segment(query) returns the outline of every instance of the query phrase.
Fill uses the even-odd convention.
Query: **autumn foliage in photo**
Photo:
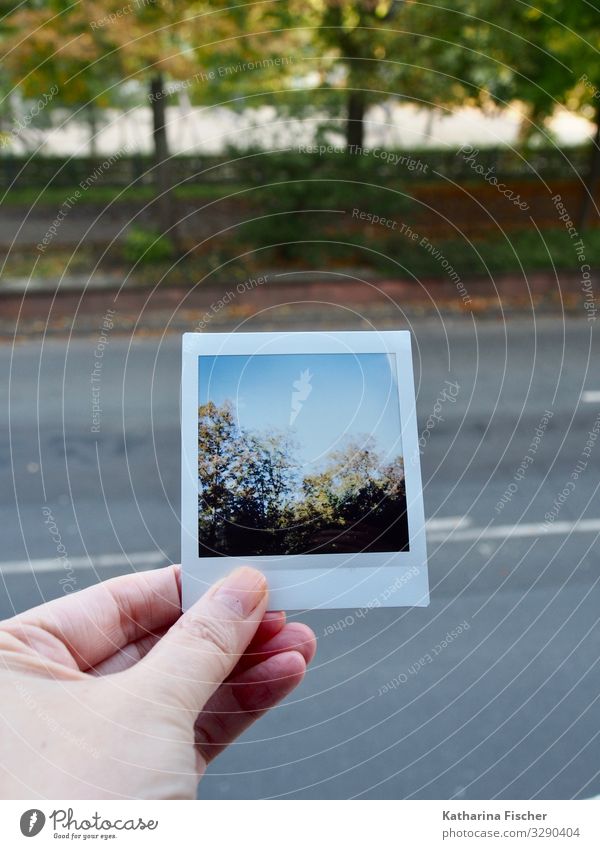
[[[398,455],[391,463],[383,461],[375,437],[368,435],[350,435],[323,460],[319,470],[304,474],[297,456],[298,445],[290,433],[277,429],[250,430],[241,428],[236,421],[232,403],[216,404],[211,401],[201,405],[198,412],[199,556],[234,556],[408,551],[409,547],[403,457]]]

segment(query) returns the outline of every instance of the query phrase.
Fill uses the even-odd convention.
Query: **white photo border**
[[[425,527],[411,347],[411,333],[407,331],[323,331],[299,332],[278,331],[254,333],[185,333],[182,338],[182,399],[181,403],[182,467],[181,541],[183,606],[186,610],[214,582],[237,566],[248,565],[261,569],[267,575],[270,589],[270,609],[294,610],[399,606],[428,606],[429,595]],[[376,353],[395,354],[400,411],[402,450],[404,461],[410,551],[235,557],[200,557],[198,534],[198,394],[199,356],[282,354],[323,354],[328,353]]]

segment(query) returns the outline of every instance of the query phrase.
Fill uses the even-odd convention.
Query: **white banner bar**
[[[39,801],[0,801],[0,844],[9,847],[27,845],[39,847],[71,844],[88,845],[187,847],[262,849],[270,845],[294,849],[305,849],[310,846],[350,849],[376,849],[380,847],[511,847],[571,847],[575,849],[596,849],[600,844],[600,801],[476,801],[462,802],[428,801],[216,801],[201,802],[161,801],[97,801],[51,802]]]

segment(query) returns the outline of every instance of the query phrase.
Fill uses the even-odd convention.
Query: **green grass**
[[[493,236],[473,239],[471,244],[465,241],[453,240],[438,240],[432,237],[430,241],[439,253],[437,257],[419,244],[402,237],[386,240],[385,250],[392,260],[399,262],[417,276],[443,276],[448,272],[441,267],[441,257],[445,258],[462,278],[512,272],[525,273],[541,270],[577,270],[580,266],[574,244],[578,239],[572,240],[564,229],[543,230],[540,235],[536,230],[511,232],[504,237]],[[585,232],[582,236],[585,247],[586,263],[600,251],[600,229],[592,229]],[[393,262],[383,260],[377,263],[389,273],[395,268],[397,275],[400,269]]]
[[[578,271],[582,261],[578,260],[573,241],[564,230],[544,230],[540,237],[534,230],[511,233],[509,238],[488,237],[475,239],[471,242],[430,237],[436,256],[418,243],[385,230],[377,240],[346,233],[321,235],[347,244],[319,244],[312,241],[298,246],[298,251],[286,258],[279,249],[260,249],[261,244],[271,244],[273,239],[249,241],[239,232],[233,237],[214,239],[207,252],[189,256],[179,262],[168,259],[169,251],[153,247],[151,255],[144,253],[148,245],[147,234],[134,232],[129,240],[114,246],[98,269],[126,276],[133,267],[136,259],[140,260],[130,281],[134,283],[154,285],[165,274],[163,285],[185,286],[208,276],[210,284],[221,282],[225,284],[237,277],[261,272],[268,268],[371,268],[374,274],[392,278],[430,278],[449,279],[451,271],[441,263],[444,259],[462,279],[507,273],[527,274],[537,271]],[[70,249],[58,248],[43,255],[28,251],[14,251],[7,257],[3,278],[29,276],[37,259],[36,277],[58,277],[67,269],[67,274],[87,273],[95,266],[102,249],[83,246],[72,257]],[[583,233],[586,262],[600,253],[600,228]],[[233,256],[241,256],[245,250],[253,251],[251,255],[229,262]],[[297,229],[289,238],[302,239],[306,235]]]
[[[143,203],[153,200],[156,196],[156,189],[151,185],[143,186],[133,185],[126,188],[107,186],[94,186],[92,190],[83,193],[78,185],[68,187],[28,188],[10,189],[0,202],[1,208],[38,205],[60,206],[67,198],[74,196],[78,189],[81,193],[83,202],[102,206],[114,200],[118,203]],[[194,184],[190,183],[177,187],[173,193],[178,200],[213,200],[222,198],[234,193],[252,188],[241,184],[205,184]]]

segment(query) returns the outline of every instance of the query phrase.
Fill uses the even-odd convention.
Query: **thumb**
[[[207,593],[176,621],[167,633],[141,661],[130,671],[139,677],[139,685],[146,697],[155,702],[184,708],[198,714],[213,693],[231,672],[253,637],[266,611],[268,592],[266,577],[256,569],[243,566],[212,587]]]

